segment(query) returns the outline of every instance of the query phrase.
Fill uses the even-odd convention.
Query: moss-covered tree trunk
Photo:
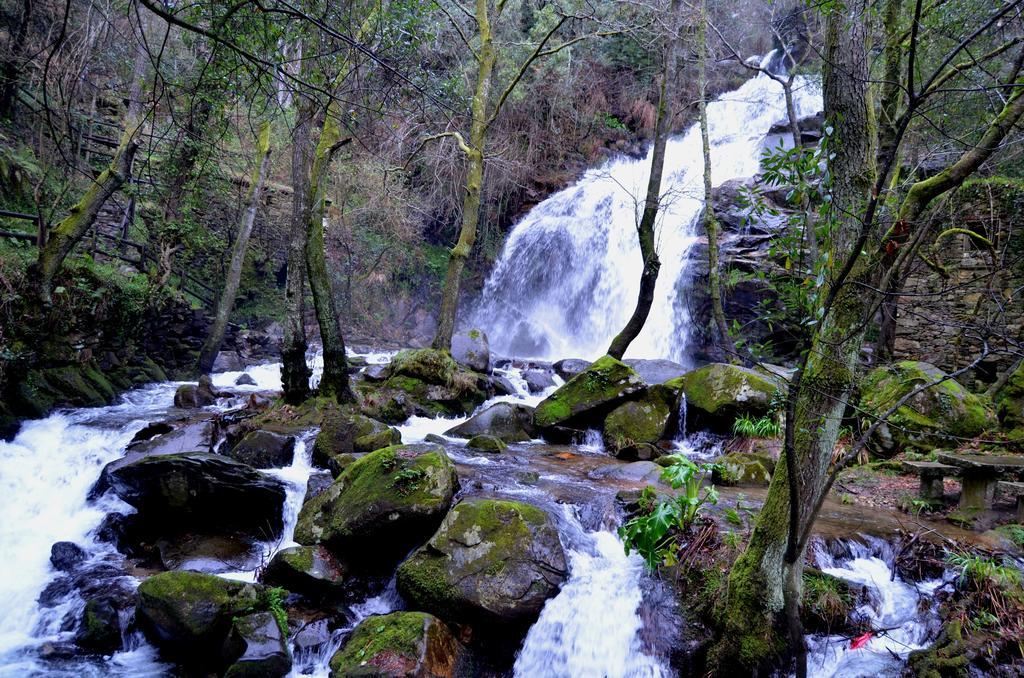
[[[666,19],[667,23],[653,144],[651,156],[651,166],[642,213],[637,228],[643,266],[636,306],[626,324],[613,340],[608,350],[608,354],[620,360],[632,342],[642,331],[652,307],[660,266],[656,245],[656,230],[660,204],[666,147],[673,115],[672,98],[676,78],[681,0],[672,0]]]
[[[307,340],[305,325],[306,246],[308,215],[308,203],[312,150],[311,128],[312,122],[312,105],[307,99],[296,97],[298,103],[292,137],[292,178],[293,202],[287,256],[287,271],[285,295],[285,316],[283,325],[282,358],[282,388],[285,401],[294,404],[303,402],[309,395],[310,370],[306,362]]]
[[[229,320],[237,295],[248,245],[254,224],[270,160],[270,122],[264,122],[257,144],[256,166],[251,177],[249,191],[246,201],[246,206],[232,247],[230,261],[223,290],[218,302],[210,332],[200,352],[198,366],[201,373],[209,373],[212,369],[225,335]]]
[[[709,272],[708,276],[709,296],[711,301],[713,321],[718,332],[721,348],[729,362],[736,362],[738,358],[732,339],[729,333],[722,298],[722,287],[719,257],[719,228],[714,209],[712,187],[712,167],[707,110],[707,74],[708,46],[707,29],[708,21],[706,0],[702,0],[697,28],[698,32],[698,83],[699,97],[698,101],[703,161],[704,206],[703,223],[707,239]],[[787,88],[787,108],[791,109],[792,99],[791,88]],[[795,113],[790,110],[791,124],[795,124],[793,118]]]
[[[847,280],[836,281],[835,300],[816,331],[803,368],[793,380],[787,417],[784,453],[747,547],[729,574],[726,603],[721,615],[721,638],[711,657],[719,671],[729,667],[748,672],[777,662],[782,656],[796,655],[798,676],[807,670],[798,613],[802,578],[803,548],[799,546],[799,533],[813,520],[818,498],[824,488],[844,409],[854,382],[855,365],[863,337],[862,319],[871,302],[859,285],[875,274],[867,257],[859,257]],[[850,7],[847,11],[831,10],[827,23],[824,88],[825,111],[838,139],[830,165],[833,231],[829,259],[840,267],[851,255],[861,234],[862,218],[874,181],[873,119],[868,90],[867,32],[862,7]]]
[[[468,143],[462,149],[467,158],[467,171],[465,183],[460,232],[458,242],[451,250],[443,289],[436,333],[431,346],[437,349],[450,350],[452,336],[455,328],[462,274],[467,260],[475,243],[479,218],[487,128],[489,124],[487,108],[496,56],[488,9],[487,0],[477,0],[475,17],[480,40],[477,77],[471,108],[471,125]]]

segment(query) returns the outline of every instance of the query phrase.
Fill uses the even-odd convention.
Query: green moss
[[[908,666],[914,675],[920,678],[949,678],[969,675],[968,668],[969,660],[966,654],[967,648],[962,635],[961,623],[955,620],[947,622],[940,636],[930,648],[911,652],[908,658]]]
[[[1024,525],[1014,524],[1008,524],[996,528],[996,531],[1001,533],[1018,547],[1020,548],[1024,548]]]
[[[394,356],[390,365],[390,372],[392,377],[402,375],[433,384],[444,385],[449,385],[459,368],[448,352],[427,348],[423,349],[409,349],[401,351]]]
[[[493,436],[487,435],[478,435],[469,440],[467,444],[469,448],[484,452],[497,453],[503,452],[507,449],[507,445],[501,440]]]
[[[615,409],[604,419],[604,435],[605,445],[614,452],[624,447],[639,443],[654,443],[662,438],[670,415],[669,407],[662,399],[654,396],[653,392],[642,400],[626,402]]]
[[[333,676],[345,676],[361,673],[369,675],[366,666],[378,666],[382,668],[395,663],[396,658],[405,658],[415,665],[423,652],[426,630],[431,620],[431,616],[420,612],[397,612],[386,615],[369,617],[359,624],[341,650],[334,655],[329,663]]]
[[[803,580],[804,595],[803,602],[803,611],[808,625],[812,628],[825,632],[841,628],[847,621],[854,610],[855,599],[849,584],[841,579],[816,570],[809,569],[804,571]]]
[[[780,385],[758,372],[737,366],[721,363],[713,363],[666,382],[665,386],[677,392],[681,390],[685,395],[688,407],[695,407],[711,415],[733,417],[741,413],[762,415],[768,412],[772,400]]]
[[[572,420],[593,411],[607,410],[612,405],[630,395],[644,390],[645,386],[635,371],[623,363],[610,356],[604,356],[593,363],[584,371],[576,375],[537,406],[534,413],[534,422],[539,427],[544,428],[572,423]]]

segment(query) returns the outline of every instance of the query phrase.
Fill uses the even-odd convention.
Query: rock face
[[[295,438],[291,436],[286,436],[268,431],[259,430],[249,433],[232,448],[228,454],[232,459],[256,468],[280,468],[291,465],[294,458]]]
[[[401,435],[399,431],[381,422],[361,414],[339,410],[333,410],[325,415],[313,447],[312,460],[315,465],[324,468],[332,468],[331,461],[341,455],[370,452],[401,443]]]
[[[281,678],[291,671],[292,661],[285,634],[271,612],[261,612],[234,618],[230,632],[224,644],[224,656],[233,661],[224,674],[225,678]]]
[[[995,426],[996,420],[992,409],[986,398],[971,393],[953,379],[948,379],[915,395],[877,428],[869,441],[871,452],[888,458],[904,448],[917,448],[929,452],[936,447],[955,445],[957,438],[971,438]],[[931,364],[913,361],[903,361],[871,370],[862,382],[860,406],[868,426],[892,408],[899,400],[919,387],[942,378],[944,373]]]
[[[1022,362],[1010,376],[1005,385],[996,393],[995,398],[996,411],[1001,425],[1006,431],[1009,437],[1014,440],[1024,441],[1024,362]]]
[[[293,592],[315,598],[324,598],[339,599],[346,595],[351,587],[344,566],[323,546],[299,546],[283,549],[278,552],[266,567],[261,581],[268,585],[279,586]]]
[[[194,452],[190,453],[145,456],[115,468],[107,474],[111,488],[123,500],[138,509],[141,518],[153,525],[165,525],[176,530],[194,528],[200,531],[238,531],[261,538],[270,538],[282,530],[282,508],[286,493],[281,482],[238,462],[213,454]]]
[[[714,483],[722,485],[756,485],[766,486],[770,483],[771,477],[775,470],[776,462],[770,456],[752,453],[734,452],[716,458],[713,462],[716,466],[712,474]]]
[[[533,416],[533,408],[510,403],[496,403],[461,424],[446,431],[445,435],[462,438],[471,438],[481,435],[489,435],[508,443],[528,441],[534,437]]]
[[[455,506],[432,538],[399,567],[397,577],[398,590],[413,606],[430,612],[451,623],[476,624],[481,632],[498,629],[522,632],[537,618],[546,600],[555,595],[566,576],[565,556],[552,520],[542,509],[524,503],[486,499],[468,499]]]
[[[490,373],[490,353],[487,335],[483,331],[476,329],[469,329],[456,332],[452,335],[451,346],[451,356],[458,364],[463,365],[476,372],[485,373]]]
[[[534,423],[538,428],[563,427],[586,429],[601,421],[607,412],[621,402],[645,390],[646,386],[637,374],[625,364],[609,356],[604,356],[596,361],[585,370],[574,377],[538,405],[534,413]]]
[[[194,653],[200,655],[219,654],[221,647],[231,628],[233,618],[257,608],[259,601],[259,592],[255,586],[225,579],[216,576],[186,571],[173,571],[154,575],[140,585],[137,592],[137,614],[144,631],[160,648],[177,654]],[[202,661],[201,657],[195,655],[194,660]]]
[[[767,376],[749,369],[724,363],[712,363],[667,382],[665,386],[674,389],[681,389],[686,398],[688,429],[709,428],[727,433],[736,418],[742,415],[761,417],[769,412],[772,400],[781,385]]]
[[[446,514],[458,487],[458,481],[454,466],[441,446],[425,443],[390,447],[370,453],[349,465],[327,490],[304,505],[301,509],[295,533],[295,541],[305,545],[322,544],[348,559],[379,561],[399,556],[427,538]]]
[[[462,647],[445,624],[434,616],[420,612],[397,612],[386,615],[368,617],[356,627],[344,646],[330,660],[331,678],[347,678],[351,676],[376,676],[382,678],[451,678],[457,674],[463,655]]]
[[[603,436],[605,446],[610,453],[616,454],[622,449],[644,443],[652,444],[660,440],[664,436],[672,412],[666,398],[652,390],[642,400],[628,401],[618,406],[605,418]]]

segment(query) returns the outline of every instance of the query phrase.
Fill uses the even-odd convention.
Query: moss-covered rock
[[[371,561],[386,560],[404,553],[424,540],[438,525],[448,510],[459,484],[454,466],[441,446],[432,443],[389,447],[368,454],[349,465],[326,491],[304,504],[300,512],[294,539],[304,545],[322,544],[346,558]]]
[[[809,631],[821,633],[834,634],[852,630],[852,615],[856,608],[857,596],[852,585],[844,580],[812,568],[806,568],[803,575],[804,596],[801,611],[804,625]]]
[[[273,468],[280,468],[290,465],[294,458],[295,438],[267,431],[252,431],[245,436],[229,451],[228,456],[235,460],[253,467],[262,469]]]
[[[194,652],[201,655],[215,652],[218,657],[234,617],[256,610],[261,604],[260,590],[255,586],[207,574],[187,571],[173,571],[157,574],[142,582],[137,591],[137,613],[142,626],[148,637],[161,649],[174,653]],[[204,658],[197,656],[193,660],[201,662]]]
[[[458,370],[458,365],[448,352],[429,348],[422,349],[409,349],[401,351],[394,356],[389,367],[390,376],[406,376],[432,384],[449,384]]]
[[[647,386],[630,367],[610,356],[604,356],[593,363],[586,369],[575,376],[538,405],[534,413],[534,423],[539,428],[565,427],[586,429],[597,426],[608,412],[621,402],[645,391]]]
[[[261,582],[268,585],[281,587],[293,592],[318,600],[323,598],[332,599],[344,598],[353,588],[353,582],[344,565],[323,546],[297,546],[283,549],[277,552],[265,569],[261,578]]]
[[[714,482],[720,485],[745,485],[766,486],[770,483],[771,477],[775,470],[776,462],[771,456],[752,453],[735,452],[720,456],[713,460],[714,468],[712,475]]]
[[[488,398],[490,383],[485,375],[459,368],[445,353],[426,349],[399,353],[389,369],[387,379],[381,383],[363,382],[357,386],[361,411],[368,416],[387,423],[399,423],[413,415],[432,417],[448,417],[469,414]],[[419,356],[426,355],[431,359],[416,360],[400,357],[409,353]]]
[[[912,675],[922,678],[958,678],[970,675],[968,649],[963,637],[961,623],[955,619],[946,623],[938,638],[929,648],[911,652],[908,658],[907,665]]]
[[[468,441],[467,447],[480,452],[491,453],[501,453],[507,450],[507,445],[501,440],[495,437],[487,435],[478,435]]]
[[[1001,426],[1010,438],[1024,443],[1024,363],[1023,361],[1009,377],[1004,385],[999,389],[994,398],[997,415]]]
[[[347,455],[370,452],[401,443],[401,435],[399,431],[382,422],[365,415],[338,408],[334,408],[324,415],[320,430],[313,445],[312,458],[314,465],[324,468],[333,469],[332,461],[341,455]]]
[[[493,436],[507,443],[522,442],[534,438],[533,417],[533,408],[513,403],[499,402],[476,414],[465,422],[446,431],[445,435],[461,438],[472,438],[479,435]]]
[[[670,418],[671,410],[665,399],[653,393],[653,388],[643,400],[628,401],[618,406],[605,418],[603,433],[605,447],[611,454],[616,454],[622,449],[645,443],[652,444],[663,438]]]
[[[397,577],[398,591],[416,608],[428,611],[451,623],[469,623],[484,633],[498,629],[507,637],[510,631],[521,633],[536,620],[546,600],[555,594],[567,575],[565,556],[553,521],[543,510],[525,503],[484,499],[468,499],[455,506],[430,541],[399,567]]]
[[[287,635],[272,612],[258,612],[233,619],[230,632],[224,644],[224,656],[231,663],[224,674],[225,678],[282,678],[290,673],[292,666],[292,658],[287,642]]]
[[[122,648],[122,639],[118,609],[111,598],[101,596],[87,600],[81,616],[79,627],[75,634],[75,644],[87,652],[104,655],[108,655]]]
[[[944,445],[958,444],[962,438],[972,438],[995,426],[996,422],[992,406],[985,397],[970,393],[953,378],[914,395],[891,415],[886,422],[877,427],[869,442],[870,451],[880,456],[889,457],[902,450],[915,448],[927,452]],[[865,427],[890,410],[901,399],[922,385],[934,382],[946,375],[932,364],[914,361],[903,361],[874,369],[862,380],[860,405]]]
[[[780,382],[764,374],[739,366],[722,363],[711,363],[665,383],[665,387],[682,392],[686,399],[687,429],[707,428],[724,432],[731,430],[732,423],[740,415],[759,417],[768,414],[773,399],[782,386]]]
[[[449,678],[456,675],[463,656],[462,647],[445,624],[434,616],[420,612],[396,612],[386,615],[368,617],[356,627],[344,645],[330,660],[331,678],[348,678],[354,676],[374,676],[382,678]]]

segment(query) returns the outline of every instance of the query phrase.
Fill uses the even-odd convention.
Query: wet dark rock
[[[318,467],[331,469],[336,474],[346,464],[337,459],[344,456],[375,451],[401,442],[401,435],[399,431],[382,422],[361,414],[339,409],[334,409],[324,414],[320,430],[313,445],[312,462]]]
[[[216,403],[217,393],[208,375],[202,375],[197,384],[185,384],[179,387],[175,393],[174,400],[174,406],[179,408],[188,409],[203,407]]]
[[[514,395],[518,392],[515,387],[509,379],[503,376],[497,375],[493,375],[488,379],[492,389],[496,395]]]
[[[270,468],[280,468],[291,465],[294,458],[295,438],[291,436],[286,436],[268,431],[258,430],[248,434],[243,438],[228,452],[228,456],[237,461],[255,468],[265,469]]]
[[[452,337],[451,344],[451,355],[456,362],[476,372],[483,373],[490,373],[490,352],[487,334],[477,328],[455,332]]]
[[[166,422],[156,422],[147,425],[138,431],[133,437],[129,444],[150,440],[154,437],[168,433],[174,430],[173,426]]]
[[[507,445],[501,439],[488,435],[480,435],[474,437],[467,442],[467,447],[478,452],[491,453],[501,453],[507,450]]]
[[[566,575],[565,556],[554,523],[544,510],[525,503],[487,499],[467,499],[455,506],[432,538],[399,567],[397,575],[398,590],[415,608],[428,611],[451,623],[469,623],[482,633],[498,629],[505,640],[515,642],[536,619],[546,600],[556,594]]]
[[[615,453],[616,458],[628,461],[650,461],[655,460],[663,456],[664,452],[658,447],[649,443],[634,443],[618,449]]]
[[[573,377],[587,369],[591,362],[581,359],[564,359],[553,363],[553,370],[564,380],[568,381]]]
[[[120,616],[115,598],[107,597],[97,597],[87,601],[82,613],[78,628],[75,634],[75,642],[77,646],[90,653],[105,655],[112,654],[122,648],[122,641]]]
[[[235,381],[235,386],[253,386],[257,385],[256,380],[250,375],[246,373],[242,373]]]
[[[269,611],[233,618],[231,630],[224,644],[224,655],[231,663],[225,674],[225,678],[281,678],[289,673],[292,667],[292,659],[287,643],[287,635],[283,632],[273,614]]]
[[[52,544],[50,559],[51,563],[56,570],[65,572],[70,571],[86,560],[88,554],[82,548],[72,542],[63,541]]]
[[[334,477],[330,471],[313,471],[310,475],[307,481],[307,486],[306,490],[305,501],[308,501],[321,494],[333,483]]]
[[[324,545],[348,560],[377,562],[399,557],[428,537],[446,514],[458,487],[458,480],[454,466],[442,447],[434,444],[423,443],[388,447],[368,454],[349,465],[324,493],[306,502],[299,513],[294,540],[303,545]]]
[[[533,425],[533,408],[511,403],[496,403],[472,417],[465,422],[448,430],[445,434],[453,437],[470,438],[480,435],[489,435],[508,443],[528,441],[533,438],[535,433]]]
[[[318,600],[322,598],[341,599],[353,590],[354,582],[348,574],[344,565],[323,546],[300,546],[283,549],[276,554],[267,566],[261,579],[262,583],[272,586],[279,586],[296,593]]]
[[[152,525],[162,525],[175,530],[193,529],[208,533],[235,531],[265,539],[279,533],[282,528],[282,508],[285,498],[284,486],[280,481],[238,462],[213,454],[194,452],[190,453],[145,456],[115,468],[109,473],[110,486],[121,499],[138,509],[142,519]]]
[[[168,570],[184,569],[209,573],[218,573],[250,569],[258,565],[261,553],[260,547],[250,539],[238,536],[187,534],[176,536],[172,539],[158,539],[155,544],[162,564]]]
[[[368,617],[357,626],[344,645],[330,660],[331,678],[354,676],[374,676],[382,678],[450,678],[461,674],[460,667],[463,661],[463,648],[446,625],[433,615],[420,612],[395,612],[387,615]]]
[[[523,378],[527,385],[528,389],[531,394],[541,393],[549,388],[555,386],[555,382],[552,373],[545,371],[533,369],[535,370],[528,370],[523,373]]]

